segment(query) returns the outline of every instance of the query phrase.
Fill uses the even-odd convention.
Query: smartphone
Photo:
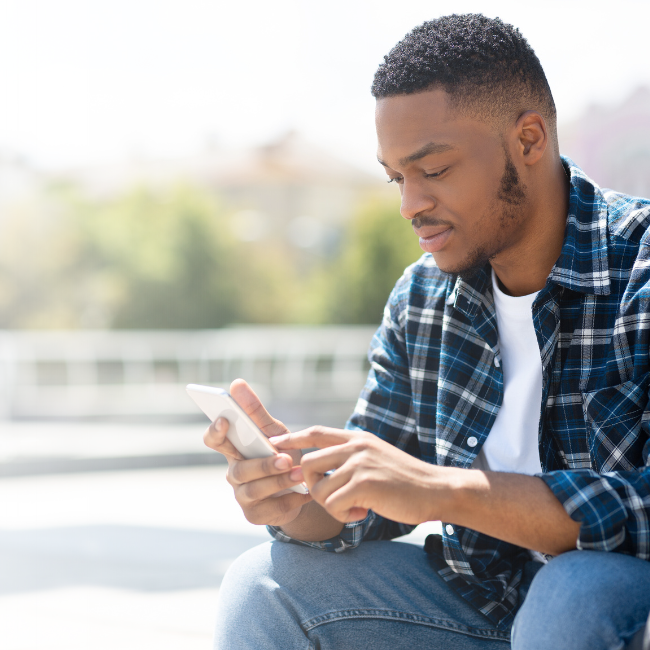
[[[188,394],[212,422],[219,417],[225,418],[229,423],[227,438],[245,459],[262,458],[279,454],[277,450],[272,446],[268,439],[230,395],[229,393],[222,389],[213,387],[191,384],[185,388]],[[301,494],[307,494],[309,489],[303,484],[299,484],[288,489]]]

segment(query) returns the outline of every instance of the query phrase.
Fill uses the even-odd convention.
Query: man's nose
[[[404,181],[402,188],[402,195],[400,212],[403,218],[411,220],[424,212],[430,212],[436,207],[436,200],[428,193],[416,182],[410,182]]]

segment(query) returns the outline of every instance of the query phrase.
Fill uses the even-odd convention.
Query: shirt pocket
[[[589,450],[593,468],[600,472],[633,470],[643,465],[642,452],[647,436],[641,428],[648,401],[648,387],[650,371],[636,379],[625,382],[616,386],[583,393],[582,402],[586,425]]]

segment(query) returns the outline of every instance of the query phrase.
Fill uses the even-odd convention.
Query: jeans
[[[241,555],[229,569],[223,581],[219,597],[215,650],[334,650],[424,648],[432,650],[506,650],[511,647],[510,631],[499,630],[482,614],[451,590],[429,564],[429,559],[420,547],[410,544],[380,541],[362,543],[358,548],[337,554],[280,542],[268,542]],[[528,591],[512,628],[512,647],[517,650],[622,650],[626,642],[644,625],[650,606],[650,563],[620,554],[576,551],[557,557],[545,566],[531,561],[526,568],[522,593]]]

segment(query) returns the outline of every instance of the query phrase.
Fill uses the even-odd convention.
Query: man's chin
[[[457,275],[464,279],[470,279],[482,271],[489,262],[489,256],[482,251],[475,251],[473,254],[461,261],[449,259],[449,257],[443,254],[432,254],[438,268],[443,272],[450,275]]]

